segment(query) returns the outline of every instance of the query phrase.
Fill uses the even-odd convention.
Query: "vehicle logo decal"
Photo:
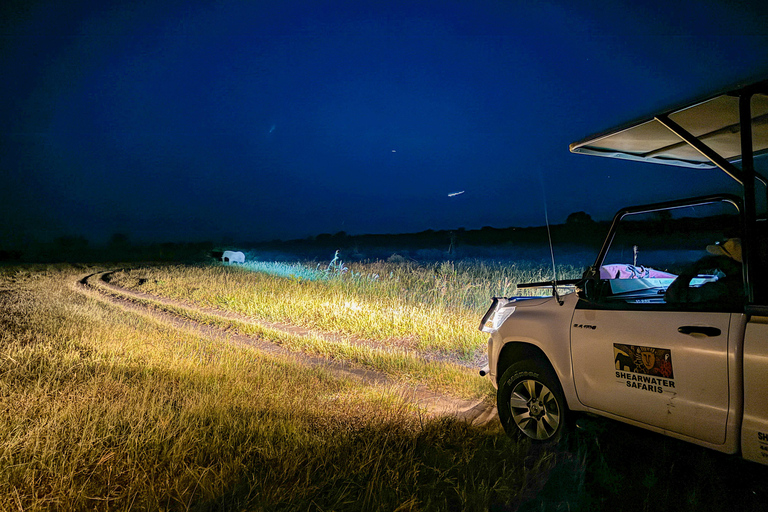
[[[641,350],[640,353],[643,365],[647,370],[652,370],[655,366],[656,359],[655,358],[655,351],[651,350]]]
[[[616,378],[626,381],[628,387],[660,393],[668,391],[675,387],[671,350],[667,349],[623,344],[613,344],[614,350],[614,360],[616,373]]]
[[[768,433],[761,432],[757,431],[758,444],[759,443],[760,454],[763,459],[768,459]]]

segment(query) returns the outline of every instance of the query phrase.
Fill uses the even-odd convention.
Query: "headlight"
[[[515,306],[510,305],[512,301],[506,298],[500,297],[494,297],[491,306],[482,319],[480,326],[480,330],[487,333],[495,333],[498,329],[515,310]]]

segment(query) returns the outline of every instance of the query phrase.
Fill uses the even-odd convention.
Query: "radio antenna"
[[[544,210],[545,222],[547,230],[548,239],[553,272],[552,288],[553,296],[561,306],[565,303],[561,300],[557,291],[557,279],[555,259],[551,234],[550,225],[548,218],[548,212],[546,190],[544,185],[543,174],[539,170],[539,178],[541,186],[544,206]]]

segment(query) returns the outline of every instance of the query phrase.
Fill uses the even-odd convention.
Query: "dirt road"
[[[496,408],[480,401],[467,401],[431,391],[424,386],[396,381],[384,373],[343,362],[286,349],[278,345],[253,336],[230,332],[224,328],[205,324],[151,307],[146,301],[158,303],[194,313],[267,327],[295,335],[306,336],[319,334],[300,327],[258,320],[234,313],[208,308],[118,287],[108,282],[111,272],[101,272],[81,277],[73,285],[77,290],[94,298],[146,317],[153,318],[187,331],[219,340],[247,345],[268,353],[289,359],[302,365],[322,367],[336,375],[356,379],[362,382],[387,388],[419,406],[430,416],[452,416],[475,425],[485,424],[496,419]],[[337,337],[331,334],[321,335],[332,342]]]

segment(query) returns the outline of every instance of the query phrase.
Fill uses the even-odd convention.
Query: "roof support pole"
[[[758,285],[758,292],[762,299],[765,294],[764,272],[751,265],[759,265],[759,258],[757,252],[758,247],[756,243],[757,228],[756,223],[757,216],[756,211],[756,189],[755,185],[756,175],[754,167],[751,108],[752,92],[744,91],[739,97],[740,136],[742,161],[743,195],[744,213],[742,217],[744,234],[742,244],[744,282],[747,283],[747,292],[748,304],[753,304],[755,299],[754,285]]]
[[[740,184],[743,184],[743,180],[742,173],[739,169],[729,162],[674,121],[673,121],[666,115],[660,115],[655,117],[656,120],[695,149],[712,162],[729,176],[735,180]],[[751,139],[751,128],[750,130],[750,141]]]

